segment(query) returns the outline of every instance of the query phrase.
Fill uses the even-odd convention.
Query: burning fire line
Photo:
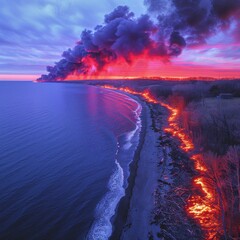
[[[184,131],[184,129],[180,128],[178,122],[178,118],[180,113],[178,109],[173,107],[168,104],[161,101],[156,100],[152,95],[151,97],[150,91],[146,90],[142,92],[137,92],[127,87],[122,87],[118,88],[110,85],[105,85],[104,88],[115,90],[120,90],[130,94],[141,96],[145,100],[150,103],[159,104],[169,110],[170,114],[168,121],[169,126],[164,129],[164,131],[179,139],[180,141],[180,148],[187,153],[189,153],[191,158],[194,162],[195,169],[200,173],[201,177],[197,177],[193,180],[193,184],[196,188],[200,190],[201,196],[196,194],[190,197],[188,204],[186,209],[189,215],[195,219],[200,225],[205,232],[206,236],[205,237],[206,240],[214,239],[217,234],[221,231],[222,227],[218,219],[220,212],[218,208],[212,207],[217,203],[216,195],[214,190],[208,186],[208,180],[204,174],[208,172],[207,168],[203,162],[202,155],[200,154],[196,154],[192,155],[191,153],[194,149],[194,145],[192,141],[188,135]]]

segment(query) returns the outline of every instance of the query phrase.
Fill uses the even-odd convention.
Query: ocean
[[[127,186],[127,179],[129,175],[129,165],[132,160],[139,141],[139,134],[141,127],[141,105],[130,97],[117,92],[96,87],[70,83],[0,82],[0,190],[1,194],[0,203],[0,239],[18,240],[73,239],[108,239],[112,231],[111,219],[114,215],[118,202],[124,195],[124,191]]]

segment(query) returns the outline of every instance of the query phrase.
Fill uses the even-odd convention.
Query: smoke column
[[[185,47],[204,43],[208,37],[220,30],[225,30],[229,28],[231,20],[239,24],[240,16],[240,0],[145,0],[145,4],[148,9],[148,14],[143,15],[138,18],[134,18],[134,13],[130,11],[127,6],[119,6],[110,13],[105,16],[103,25],[96,26],[94,30],[84,30],[81,34],[81,38],[74,48],[64,51],[62,55],[62,59],[53,66],[47,66],[48,75],[42,75],[37,81],[51,81],[64,80],[70,75],[92,75],[100,73],[109,65],[121,61],[125,61],[129,64],[142,55],[161,59],[163,61],[170,61],[172,57],[180,55]],[[235,35],[239,37],[240,33]]]

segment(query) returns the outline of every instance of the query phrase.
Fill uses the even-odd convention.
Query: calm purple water
[[[63,83],[48,83],[40,84],[25,82],[0,82],[0,190],[1,194],[0,203],[0,239],[52,239],[107,239],[113,229],[110,220],[114,213],[117,204],[123,195],[129,173],[128,166],[131,161],[138,142],[140,127],[139,115],[142,108],[134,101],[124,95],[95,87]]]

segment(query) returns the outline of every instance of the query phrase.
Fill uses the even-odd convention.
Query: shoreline
[[[129,166],[129,170],[130,174],[127,181],[128,181],[128,185],[125,191],[125,194],[121,200],[120,200],[116,209],[116,212],[111,221],[112,223],[113,230],[111,235],[109,239],[112,240],[120,239],[123,231],[126,224],[129,211],[130,207],[130,203],[132,196],[133,191],[135,184],[135,179],[137,175],[138,165],[138,163],[140,159],[140,154],[145,140],[146,130],[147,132],[146,125],[146,117],[147,119],[146,113],[147,109],[146,103],[139,99],[138,97],[131,95],[123,93],[124,94],[138,102],[142,107],[141,117],[140,115],[142,125],[141,130],[139,136],[139,143],[135,152],[134,155],[133,159]]]
[[[151,101],[146,101],[133,92],[129,91],[122,91],[120,92],[136,101],[142,106],[141,119],[142,126],[139,135],[139,142],[135,151],[134,156],[129,166],[129,175],[127,179],[128,185],[125,190],[125,194],[116,206],[114,215],[110,219],[112,227],[112,233],[108,239],[112,240],[147,239],[151,240],[165,238],[169,238],[174,239],[177,235],[181,240],[190,239],[199,239],[203,237],[203,233],[196,221],[189,216],[185,210],[187,200],[192,193],[191,188],[191,180],[196,174],[193,168],[193,164],[190,160],[186,153],[181,150],[179,140],[162,130],[168,125],[169,110],[166,107]]]
[[[168,126],[169,113],[169,109],[158,102],[153,101],[146,96],[141,97],[138,91],[142,92],[145,88],[142,86],[132,91],[128,91],[128,86],[118,89],[118,86],[113,86],[113,91],[124,89],[120,93],[136,101],[142,106],[141,119],[142,126],[139,135],[139,141],[134,154],[129,165],[129,174],[126,180],[128,184],[125,190],[125,195],[120,199],[110,220],[111,226],[111,235],[107,238],[113,240],[145,239],[154,240],[163,238],[167,238],[175,239],[175,236],[182,240],[189,239],[202,239],[204,234],[198,223],[193,219],[189,215],[186,211],[186,203],[192,192],[191,186],[192,180],[196,175],[192,162],[187,154],[181,150],[179,139],[164,131],[164,127]],[[100,89],[102,85],[89,84]],[[82,85],[90,85],[86,83]]]
[[[122,91],[106,90],[112,92],[116,95],[120,95],[125,100],[126,98],[128,102],[133,102],[137,104],[137,108],[131,111],[136,117],[135,129],[130,131],[124,132],[117,137],[117,143],[118,147],[115,156],[115,163],[118,169],[118,170],[113,172],[108,182],[108,190],[102,199],[98,203],[94,212],[98,212],[98,217],[95,219],[93,221],[87,235],[87,239],[94,239],[99,237],[99,235],[104,239],[110,239],[112,235],[114,227],[113,219],[117,218],[117,212],[118,206],[122,199],[125,198],[126,194],[129,184],[129,178],[131,174],[131,165],[133,161],[134,163],[136,153],[139,147],[141,137],[143,120],[143,107],[140,99],[135,96],[128,94],[123,93]],[[127,159],[131,159],[131,160],[128,166],[128,173],[124,172],[125,167],[121,165],[121,153],[124,149],[124,145],[125,143],[120,140],[121,136],[128,136],[130,133],[131,137],[126,141],[131,144],[129,148],[134,144],[134,149],[131,154]],[[135,143],[130,143],[135,134],[137,134],[138,138]],[[113,192],[115,197],[108,201]],[[91,86],[99,89],[103,89],[98,86]],[[121,224],[116,224],[117,227]],[[120,156],[118,155],[120,149]],[[117,175],[117,180],[115,179]],[[107,209],[106,211],[103,209]],[[115,187],[118,186],[118,188]],[[108,230],[111,229],[111,231]]]
[[[112,222],[113,230],[110,240],[149,239],[170,238],[175,239],[175,236],[179,236],[181,240],[188,239],[199,239],[203,236],[201,230],[194,220],[190,218],[185,210],[186,202],[191,193],[191,187],[190,189],[191,180],[195,173],[193,169],[193,164],[186,155],[179,147],[179,142],[171,136],[163,132],[163,126],[166,126],[169,114],[166,109],[159,105],[155,105],[138,98],[142,106],[142,130],[140,134],[139,145],[134,156],[134,159],[130,167],[130,175],[128,179],[129,184],[126,190],[126,194],[120,201]],[[176,191],[180,189],[188,189],[179,195]]]
[[[139,154],[138,167],[136,171],[136,175],[127,215],[127,220],[122,232],[120,240],[139,239],[153,239],[152,236],[157,234],[160,229],[157,225],[153,224],[153,215],[155,208],[155,191],[158,185],[159,171],[159,164],[160,160],[163,156],[163,150],[158,146],[159,138],[159,132],[155,131],[153,124],[154,120],[151,113],[152,109],[152,104],[147,102],[143,101],[145,109],[145,132],[144,139],[141,150]]]

